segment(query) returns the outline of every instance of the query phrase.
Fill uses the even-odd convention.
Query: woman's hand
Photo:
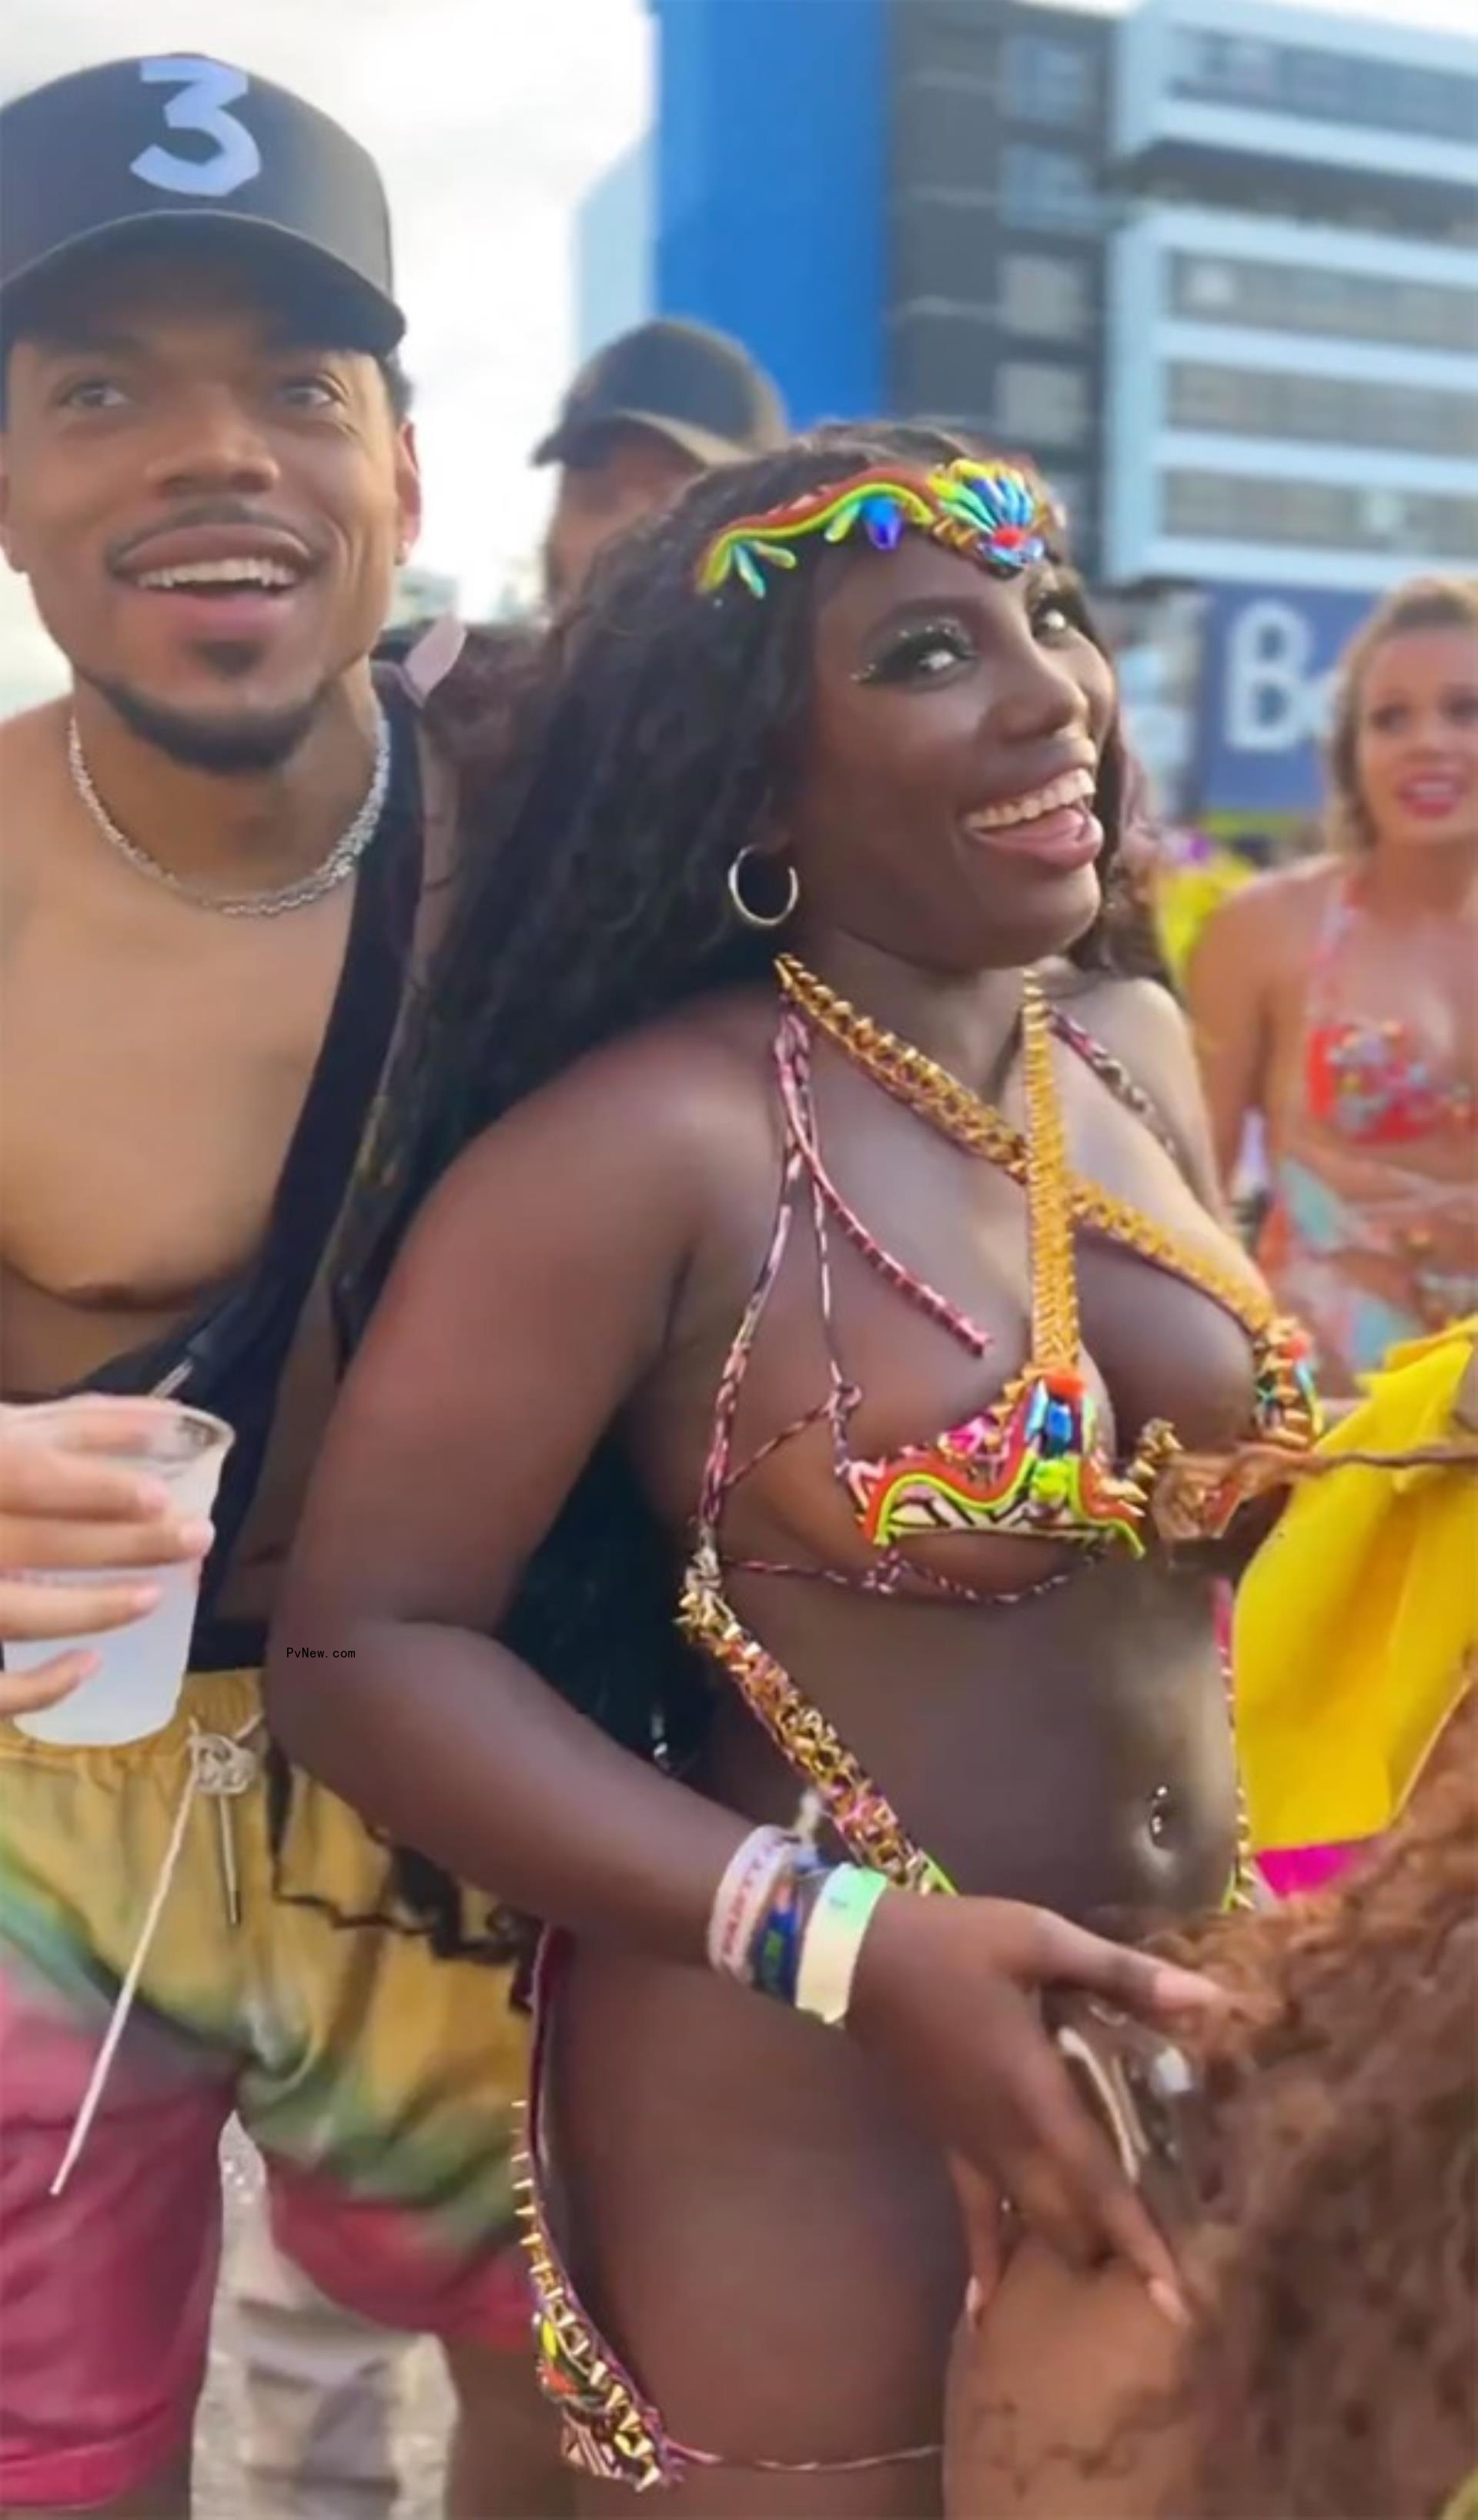
[[[1159,2028],[1227,2001],[1210,1980],[1090,1934],[1050,1912],[1012,1902],[889,1893],[879,1902],[862,1947],[847,2026],[862,2044],[887,2059],[924,2126],[965,2166],[964,2195],[981,2196],[968,2172],[984,2177],[1070,2263],[1084,2267],[1114,2255],[1129,2262],[1172,2318],[1181,2305],[1172,2252],[1082,2100],[1043,2022],[1039,1998],[1054,1985],[1080,1988]],[[967,2215],[976,2278],[988,2288],[993,2272],[986,2220],[978,2210]]]
[[[176,1517],[167,1486],[114,1457],[156,1423],[157,1403],[84,1394],[48,1410],[44,1433],[33,1428],[24,1406],[0,1406],[0,1642],[31,1643],[75,1635],[83,1614],[88,1634],[117,1629],[149,1614],[159,1598],[157,1584],[129,1580],[127,1570],[202,1557],[210,1545],[210,1524]],[[0,1675],[0,1717],[12,1717],[55,1703],[91,1675],[98,1658],[85,1648],[72,1648],[26,1672]],[[56,1575],[105,1570],[118,1580],[90,1584],[84,1597]]]

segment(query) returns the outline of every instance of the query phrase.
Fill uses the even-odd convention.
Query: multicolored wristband
[[[828,1865],[810,1836],[773,1826],[755,1827],[741,1842],[725,1870],[714,1899],[705,1941],[709,1964],[716,1972],[834,2027],[844,2024],[861,1948],[874,1909],[888,1884],[884,1876],[848,1864]]]
[[[714,1897],[706,1937],[707,1963],[716,1972],[751,1984],[750,1950],[779,1881],[788,1872],[794,1855],[803,1842],[790,1832],[774,1825],[754,1828],[740,1843],[727,1867]]]

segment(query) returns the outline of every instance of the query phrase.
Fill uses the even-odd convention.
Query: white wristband
[[[706,1950],[708,1964],[715,1972],[745,1979],[745,1964],[751,1938],[781,1871],[789,1864],[798,1842],[793,1834],[774,1825],[755,1827],[740,1843],[725,1870],[714,1897],[707,1929]]]
[[[829,1873],[814,1905],[805,1929],[796,1981],[796,2008],[832,2027],[845,2024],[861,1949],[875,1908],[889,1885],[884,1875],[845,1864]]]

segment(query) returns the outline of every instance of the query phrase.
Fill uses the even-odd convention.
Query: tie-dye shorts
[[[186,2443],[204,2365],[220,2241],[219,2136],[234,2108],[264,2153],[277,2240],[326,2294],[385,2326],[527,2350],[529,2309],[512,2234],[511,2105],[522,2092],[527,2043],[504,1971],[472,1958],[435,1958],[425,1942],[374,1922],[345,1928],[321,1909],[276,1896],[253,1673],[192,1676],[174,1723],[152,1740],[110,1750],[43,1746],[0,1722],[0,2509],[98,2505],[140,2486]],[[336,1797],[307,1781],[294,1794],[293,1862],[342,1915],[375,1910],[384,1881],[385,1852]],[[53,2193],[194,1775],[176,1868],[92,2125],[59,2194]]]

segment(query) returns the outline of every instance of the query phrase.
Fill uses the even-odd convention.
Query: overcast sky
[[[92,61],[172,50],[218,55],[297,90],[342,121],[379,159],[392,202],[400,294],[412,318],[405,355],[415,382],[428,503],[421,558],[459,576],[470,600],[483,601],[539,539],[550,475],[530,472],[527,459],[567,380],[574,345],[570,216],[591,180],[644,129],[649,115],[649,22],[644,0],[48,0],[0,8],[0,93],[11,95]],[[19,690],[39,651],[23,590],[0,569],[0,689]]]
[[[526,460],[568,377],[573,347],[571,214],[593,177],[644,129],[649,114],[651,42],[646,0],[11,0],[0,12],[0,94],[12,94],[95,60],[174,50],[220,55],[298,90],[342,120],[380,160],[389,191],[428,493],[424,561],[458,575],[470,602],[483,601],[537,542],[548,495],[548,476],[531,473]],[[0,696],[19,693],[43,652],[22,589],[0,568]],[[1470,22],[1471,0],[1413,0],[1406,9],[1376,5],[1361,11],[1455,26]],[[730,7],[818,7],[829,0],[726,0]]]

